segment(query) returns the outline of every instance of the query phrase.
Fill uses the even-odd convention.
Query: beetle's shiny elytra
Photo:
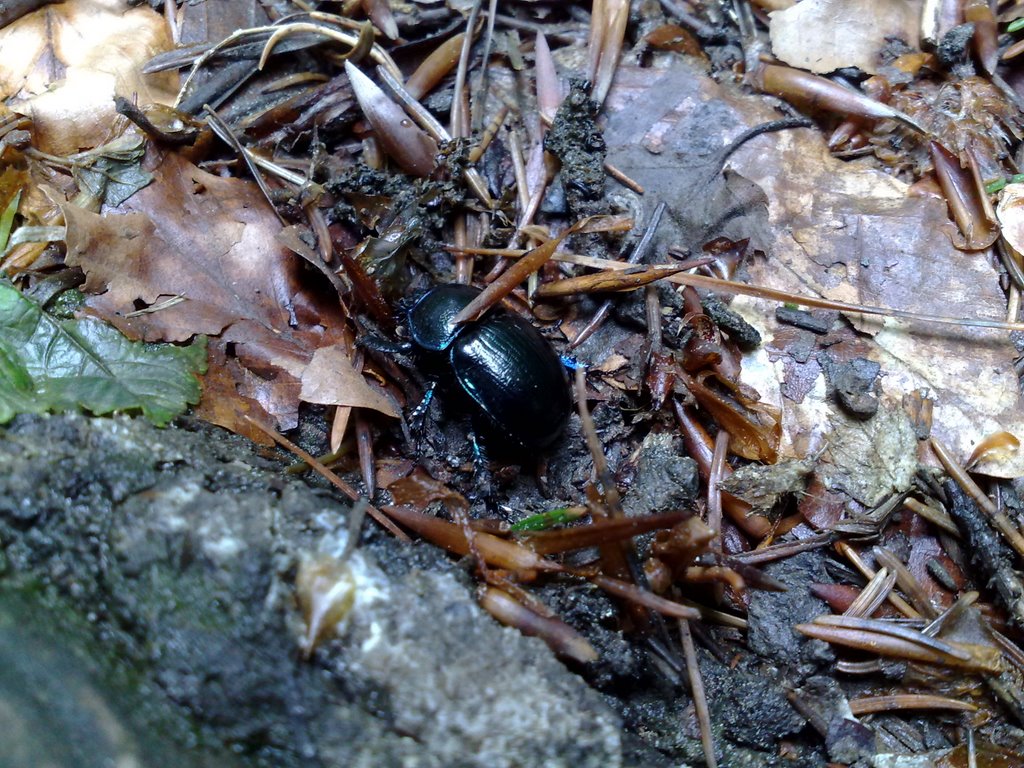
[[[572,406],[567,376],[558,356],[533,325],[520,316],[494,309],[478,322],[453,327],[451,320],[481,292],[467,285],[451,284],[436,287],[423,296],[408,312],[408,328],[413,342],[423,350],[443,355],[459,385],[503,436],[525,448],[544,448],[554,442],[565,428]]]

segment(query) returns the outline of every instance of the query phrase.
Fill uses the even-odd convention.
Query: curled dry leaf
[[[285,265],[296,260],[273,240],[280,225],[252,183],[213,176],[171,153],[153,170],[154,182],[117,209],[122,215],[96,215],[66,204],[68,264],[81,266],[87,277],[83,290],[96,295],[88,303],[129,335],[151,341],[182,341],[198,333],[217,335],[233,326],[287,327],[288,288],[294,288]],[[187,302],[158,312],[128,317],[132,311],[158,303],[161,296],[183,295]],[[239,340],[259,334],[254,327],[232,333]]]
[[[422,468],[417,467],[410,473],[385,486],[391,493],[396,504],[410,507],[422,514],[430,504],[440,501],[449,510],[455,508],[464,511],[468,510],[468,503],[465,498],[442,482],[432,477]]]
[[[778,459],[778,450],[781,439],[781,422],[778,408],[761,402],[759,394],[739,384],[707,370],[695,377],[683,376],[686,386],[702,408],[708,411],[719,426],[728,432],[731,438],[729,448],[732,453],[750,459],[773,463]],[[720,389],[716,388],[708,382],[716,382]]]
[[[302,389],[299,397],[306,402],[368,408],[396,418],[400,415],[392,402],[377,391],[371,388],[364,377],[354,368],[346,350],[338,346],[331,346],[316,350],[309,364],[301,374]]]
[[[151,56],[174,48],[162,16],[146,5],[132,8],[123,0],[71,0],[58,4],[49,4],[0,30],[0,99],[18,98],[12,109],[33,118],[34,145],[43,151],[62,156],[97,146],[115,137],[108,134],[117,117],[113,99],[116,95],[146,103],[173,103],[177,86],[174,72],[143,76],[141,68]],[[63,81],[53,82],[54,71],[63,71]]]
[[[1018,451],[1020,447],[1020,441],[1016,436],[1008,432],[1002,431],[988,436],[979,443],[972,454],[963,464],[969,470],[982,459],[991,454],[1010,453]]]
[[[223,427],[264,446],[271,446],[275,444],[273,439],[255,425],[252,421],[264,419],[266,411],[254,397],[240,392],[239,383],[246,380],[247,372],[237,359],[228,357],[224,345],[212,343],[208,349],[208,370],[202,381],[202,398],[193,413],[202,420]]]

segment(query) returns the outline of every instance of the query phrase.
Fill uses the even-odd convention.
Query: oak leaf
[[[300,258],[277,241],[281,223],[253,182],[209,174],[175,154],[166,154],[152,170],[154,182],[102,216],[65,204],[67,263],[84,269],[89,308],[131,337],[152,341],[182,341],[203,333],[211,337],[211,374],[221,396],[232,397],[231,382],[238,402],[201,410],[226,427],[245,434],[252,431],[243,417],[274,419],[281,430],[296,427],[302,390],[314,403],[370,407],[395,416],[395,408],[354,370],[344,351],[352,348],[346,315],[329,285]]]

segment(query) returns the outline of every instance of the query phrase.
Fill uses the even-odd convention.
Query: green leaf
[[[19,190],[12,198],[2,213],[0,213],[0,254],[6,250],[14,219],[20,200],[21,193]]]
[[[557,525],[568,523],[580,518],[585,512],[579,509],[567,508],[559,508],[550,511],[529,516],[512,524],[509,529],[516,532],[529,531],[542,531]]]
[[[994,194],[1002,190],[1007,184],[1007,179],[1003,178],[1000,178],[990,181],[985,184],[985,190],[987,194]]]
[[[199,400],[200,388],[196,375],[206,370],[206,341],[201,339],[189,346],[132,342],[115,329],[95,319],[58,320],[43,311],[38,304],[27,298],[7,282],[0,280],[0,424],[17,414],[84,409],[97,414],[138,410],[155,425],[162,426]]]
[[[1016,19],[1009,24],[1006,30],[1009,33],[1013,33],[1023,28],[1024,28],[1024,18]]]

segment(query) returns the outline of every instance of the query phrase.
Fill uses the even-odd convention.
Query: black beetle
[[[551,445],[563,432],[572,407],[568,378],[559,357],[534,326],[521,317],[496,308],[476,322],[453,326],[451,320],[481,292],[477,288],[460,284],[446,284],[431,289],[412,306],[407,315],[409,335],[421,352],[442,359],[459,385],[502,437],[524,449],[542,449]]]

